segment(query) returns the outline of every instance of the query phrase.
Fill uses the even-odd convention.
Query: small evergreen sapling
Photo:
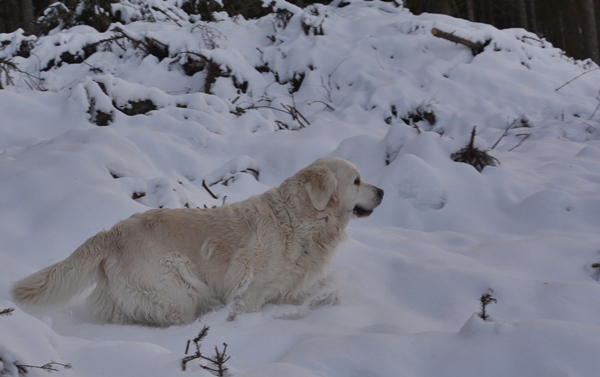
[[[194,344],[196,348],[195,353],[189,356],[185,356],[182,360],[182,370],[186,372],[187,363],[193,360],[200,359],[206,360],[212,363],[215,367],[210,367],[201,365],[202,368],[210,371],[216,373],[219,377],[223,377],[225,372],[229,369],[224,365],[231,357],[226,355],[227,344],[223,342],[223,348],[221,352],[216,345],[215,348],[215,356],[211,357],[203,356],[200,350],[200,343],[206,336],[209,330],[209,326],[204,326],[202,330],[199,333],[197,337],[191,340]],[[187,355],[189,348],[190,340],[188,340],[185,353]]]
[[[499,160],[492,156],[487,153],[487,151],[482,151],[478,149],[474,146],[474,142],[476,133],[476,126],[474,126],[471,135],[470,143],[468,145],[457,152],[451,155],[451,159],[457,162],[461,162],[469,164],[476,168],[480,172],[487,166],[495,166],[499,164]]]
[[[492,296],[493,292],[493,291],[490,287],[489,291],[481,295],[480,299],[481,308],[481,312],[477,315],[485,321],[489,318],[489,315],[486,310],[488,305],[493,302],[497,304],[497,300]]]

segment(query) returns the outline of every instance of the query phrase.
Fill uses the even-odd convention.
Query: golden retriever
[[[344,159],[325,158],[316,161],[283,182],[280,186],[243,201],[210,209],[155,209],[136,214],[89,238],[66,259],[18,281],[12,288],[12,296],[17,303],[45,306],[62,304],[94,283],[96,287],[86,299],[98,320],[113,323],[131,323],[155,326],[166,326],[189,323],[216,305],[231,303],[237,312],[258,311],[265,303],[298,302],[310,287],[323,277],[335,251],[345,236],[345,228],[351,218],[368,216],[381,203],[384,191],[360,179],[359,169]]]

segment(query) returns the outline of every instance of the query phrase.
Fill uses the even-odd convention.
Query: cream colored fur
[[[342,159],[327,158],[318,160],[286,180],[278,187],[240,202],[211,209],[155,209],[139,213],[88,239],[65,260],[48,267],[14,284],[11,294],[17,303],[45,306],[62,304],[94,283],[96,287],[87,299],[98,320],[116,323],[132,323],[161,326],[189,323],[216,305],[232,302],[236,311],[258,311],[267,302],[293,302],[302,299],[304,292],[324,276],[336,249],[345,236],[345,227],[352,217],[368,216],[382,201],[383,191],[363,181],[354,165]]]

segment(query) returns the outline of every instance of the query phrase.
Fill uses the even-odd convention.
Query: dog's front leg
[[[227,321],[234,321],[237,316],[237,315],[246,311],[244,302],[240,295],[239,296],[234,298],[231,304],[229,312],[227,319]]]
[[[263,304],[263,300],[262,295],[250,294],[247,290],[244,295],[239,295],[234,297],[231,303],[230,307],[230,311],[227,318],[227,321],[231,321],[235,319],[238,314],[256,312],[260,310]]]

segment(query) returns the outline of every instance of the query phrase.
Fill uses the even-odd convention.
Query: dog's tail
[[[97,274],[98,267],[107,256],[112,248],[112,242],[107,232],[103,231],[90,238],[80,246],[66,259],[39,271],[15,283],[12,287],[11,293],[14,300],[18,303],[37,306],[52,306],[67,302],[71,298],[82,291],[93,283]]]

